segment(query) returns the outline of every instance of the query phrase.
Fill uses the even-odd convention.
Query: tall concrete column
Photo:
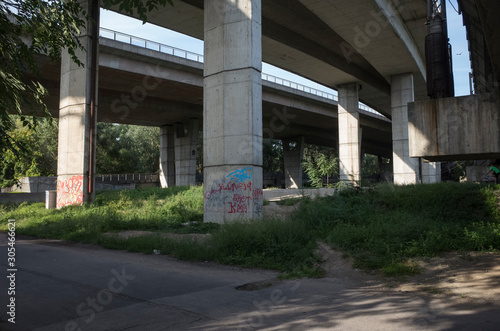
[[[97,113],[98,41],[99,13],[99,0],[89,0],[81,1],[81,5],[92,18],[87,24],[87,28],[83,28],[79,39],[86,51],[74,50],[77,56],[84,66],[79,66],[74,63],[67,51],[63,50],[61,61],[60,101],[59,106],[59,121],[57,183],[57,208],[69,205],[80,205],[84,202],[90,202],[94,199],[95,149],[96,143],[95,132]]]
[[[161,127],[160,128],[160,167],[159,174],[161,187],[164,188],[175,186],[175,159],[174,136],[174,127],[171,125],[166,125]]]
[[[175,185],[180,186],[195,185],[196,177],[196,154],[198,139],[198,119],[192,119],[182,124],[180,123],[176,124],[175,135]]]
[[[285,187],[288,189],[295,189],[302,188],[303,180],[302,160],[304,145],[304,137],[299,137],[293,141],[288,139],[283,139],[283,158],[284,162],[285,182]],[[291,144],[295,144],[292,148]]]
[[[422,171],[422,183],[426,184],[435,183],[441,182],[441,163],[439,162],[423,162],[421,163]]]
[[[205,0],[204,21],[205,51],[204,80],[204,222],[223,222],[242,218],[246,219],[262,217],[263,202],[262,147],[262,89],[261,80],[262,58],[261,35],[261,0]]]
[[[394,184],[416,184],[418,181],[419,160],[415,158],[410,158],[409,153],[408,124],[408,103],[414,101],[414,94],[413,75],[410,73],[393,76],[391,78],[391,101],[392,123],[393,155]]]
[[[339,139],[339,164],[340,180],[354,183],[360,180],[361,148],[361,143],[359,119],[359,112],[358,83],[352,83],[339,86],[338,93],[338,117]]]

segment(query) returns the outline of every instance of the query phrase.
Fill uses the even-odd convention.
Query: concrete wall
[[[51,177],[21,177],[19,185],[14,185],[10,191],[14,192],[37,193],[44,192],[47,190],[55,190],[57,186],[57,179],[56,175]]]
[[[0,193],[0,203],[11,203],[32,202],[45,202],[45,193]]]
[[[160,185],[159,175],[155,173],[149,174],[119,174],[95,175],[96,189],[133,189],[137,187],[155,187]],[[21,177],[19,186],[14,186],[10,188],[2,188],[2,193],[11,192],[36,193],[44,193],[48,190],[57,190],[57,179],[56,175],[51,177]]]
[[[263,193],[264,199],[268,201],[277,201],[290,198],[294,198],[309,197],[313,199],[317,197],[321,197],[333,195],[337,189],[331,188],[320,188],[316,189],[276,189],[264,190]]]
[[[480,159],[493,159],[500,158],[500,92],[486,94],[452,98],[445,98],[410,104],[409,111],[409,124],[410,156],[415,157],[421,157],[432,161],[449,160]]]

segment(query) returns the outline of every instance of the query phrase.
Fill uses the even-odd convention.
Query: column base
[[[262,172],[262,167],[247,165],[227,165],[215,167],[204,167],[204,222],[224,223],[240,219],[251,219],[262,218],[263,209]]]

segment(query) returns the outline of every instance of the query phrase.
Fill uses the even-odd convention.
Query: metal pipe
[[[97,61],[99,40],[99,10],[100,12],[99,0],[92,0],[91,5],[91,19],[88,23],[88,29],[90,26],[91,36],[91,47],[90,51],[91,53],[89,66],[90,68],[90,108],[89,143],[89,158],[88,185],[89,201],[94,191],[95,155],[96,144],[95,140],[96,130],[97,94],[97,75],[98,65]]]

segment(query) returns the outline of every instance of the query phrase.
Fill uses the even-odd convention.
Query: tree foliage
[[[80,31],[85,28],[90,17],[77,0],[0,0],[0,49],[1,53],[0,62],[0,149],[8,148],[16,158],[22,150],[14,138],[9,134],[15,126],[9,114],[17,114],[21,116],[21,123],[31,129],[37,124],[36,117],[28,121],[27,115],[40,115],[50,117],[43,99],[48,95],[47,90],[40,82],[37,60],[38,56],[43,55],[48,56],[55,61],[60,60],[62,49],[66,49],[72,60],[79,65],[83,65],[76,55],[78,50],[84,49],[79,40]],[[104,7],[118,6],[119,10],[132,15],[136,15],[146,23],[147,13],[169,3],[173,5],[172,0],[101,0]]]
[[[96,164],[97,174],[104,174],[143,173],[156,173],[159,169],[159,155],[160,151],[159,142],[159,128],[155,127],[147,127],[128,125],[123,125],[104,123],[98,123],[97,132],[97,145]]]
[[[265,138],[263,141],[263,169],[264,173],[276,173],[283,172],[283,148],[281,140],[269,139]]]
[[[311,181],[311,185],[315,187],[325,187],[324,180],[326,178],[326,186],[329,187],[333,183],[333,179],[339,175],[339,160],[335,149],[330,147],[325,147],[313,145],[305,145],[303,163],[304,170],[308,175]]]
[[[54,122],[46,119],[38,119],[38,124],[35,128],[30,122],[30,125],[25,125],[19,116],[11,120],[13,127],[11,131],[7,132],[17,143],[11,148],[5,147],[0,150],[2,157],[0,160],[0,187],[10,187],[17,183],[21,177],[28,176],[51,176],[56,174],[57,166],[57,127]]]
[[[2,37],[0,41],[0,50],[2,54],[0,61],[0,148],[7,147],[16,152],[15,141],[8,133],[14,126],[9,113],[21,115],[22,124],[30,128],[36,124],[36,120],[30,121],[23,116],[23,111],[33,114],[49,115],[43,100],[47,95],[47,91],[38,80],[38,66],[36,60],[37,56],[41,54],[47,55],[53,60],[59,60],[62,47],[66,48],[74,62],[81,64],[75,54],[75,50],[82,47],[78,39],[78,35],[85,22],[81,15],[82,9],[77,1],[14,0],[2,0],[0,4],[0,29]],[[28,81],[25,80],[25,74],[36,77]]]
[[[172,6],[174,5],[172,0],[115,0],[104,0],[102,1],[104,8],[108,9],[113,6],[118,6],[118,10],[132,16],[137,15],[145,24],[147,21],[147,14],[152,11],[158,9],[159,5],[164,7],[168,4]]]

